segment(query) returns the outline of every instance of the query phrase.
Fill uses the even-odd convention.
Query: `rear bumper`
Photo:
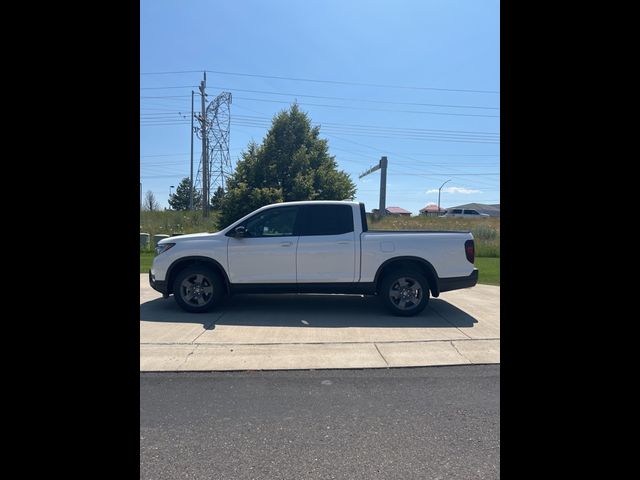
[[[151,287],[155,290],[163,294],[163,296],[167,296],[168,295],[167,282],[165,281],[158,281],[154,279],[151,273],[151,271],[149,271],[149,282]]]
[[[438,284],[439,286],[439,292],[443,292],[460,289],[473,287],[477,284],[478,278],[478,269],[474,268],[473,272],[469,276],[461,277],[439,278]]]

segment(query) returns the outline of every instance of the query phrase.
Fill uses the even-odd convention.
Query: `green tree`
[[[215,210],[221,210],[222,206],[221,203],[224,196],[224,189],[220,186],[218,186],[211,200],[210,204],[212,209]]]
[[[261,145],[251,142],[237,164],[234,172],[228,180],[227,191],[220,202],[222,210],[219,224],[222,228],[254,210],[267,204],[285,201],[312,200],[337,200],[354,199],[356,190],[355,185],[347,173],[338,170],[335,156],[329,155],[327,139],[320,139],[320,126],[312,127],[310,118],[294,102],[288,110],[283,110],[274,117],[271,127]]]
[[[190,177],[184,177],[177,187],[175,193],[170,196],[168,202],[172,210],[178,210],[182,211],[189,210],[190,204]],[[198,209],[202,207],[202,196],[200,192],[194,190],[194,208]]]

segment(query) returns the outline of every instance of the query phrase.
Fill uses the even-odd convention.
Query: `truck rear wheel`
[[[205,266],[191,266],[179,272],[175,279],[173,286],[173,291],[175,299],[179,306],[184,310],[193,313],[203,313],[211,310],[222,301],[224,293],[224,287],[218,274],[211,269]]]
[[[397,316],[412,316],[417,314],[424,310],[428,303],[430,295],[428,281],[422,273],[415,271],[410,271],[398,270],[386,274],[380,283],[378,293],[385,307]]]

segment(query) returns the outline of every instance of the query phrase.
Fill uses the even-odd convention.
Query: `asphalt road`
[[[426,479],[499,479],[500,365],[467,365],[463,366],[362,370],[140,373],[140,466],[142,479]]]

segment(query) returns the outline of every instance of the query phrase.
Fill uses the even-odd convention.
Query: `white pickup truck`
[[[335,293],[377,295],[392,313],[402,316],[410,316],[421,312],[427,304],[430,294],[437,298],[441,292],[475,286],[479,272],[474,266],[474,241],[471,233],[446,231],[368,231],[364,204],[346,201],[302,201],[268,205],[257,210],[216,233],[202,233],[170,237],[159,241],[149,277],[150,285],[166,298],[172,293],[179,306],[190,312],[206,312],[218,305],[228,295],[242,293]]]

